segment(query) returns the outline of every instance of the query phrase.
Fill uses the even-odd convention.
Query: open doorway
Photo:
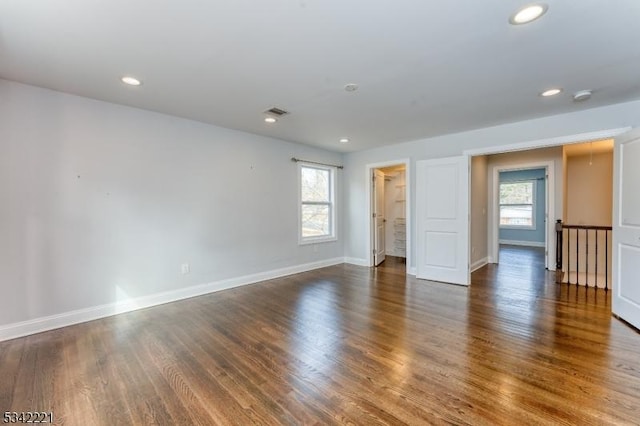
[[[470,211],[471,223],[470,255],[472,272],[488,264],[496,264],[501,262],[501,244],[513,247],[515,253],[530,251],[527,255],[536,259],[536,264],[542,264],[542,269],[547,268],[552,269],[555,265],[555,235],[554,219],[562,216],[562,181],[555,178],[557,170],[562,170],[563,160],[563,146],[552,147],[487,155],[473,156],[471,163],[471,189]],[[509,256],[503,260],[509,261],[514,256]]]
[[[502,153],[473,156],[472,163],[471,230],[471,269],[476,270],[488,263],[518,262],[558,272],[556,281],[584,284],[591,286],[606,287],[611,281],[611,232],[605,229],[611,229],[613,144],[611,139],[557,145],[557,146]],[[504,193],[516,190],[528,197],[510,197]],[[558,252],[558,225],[563,229]],[[524,226],[512,229],[511,222],[517,222]],[[524,227],[536,232],[531,232],[526,237]],[[485,217],[483,197],[486,201],[487,213]],[[486,241],[487,251],[481,251]],[[547,201],[544,210],[541,201]],[[502,250],[507,244],[511,250]],[[533,209],[538,211],[534,218]]]
[[[493,253],[497,263],[504,262],[521,262],[521,258],[542,260],[534,263],[543,264],[546,269],[551,261],[547,258],[549,242],[553,240],[550,234],[550,228],[548,202],[549,196],[553,197],[553,188],[549,186],[550,168],[552,173],[553,163],[541,163],[537,165],[523,165],[516,167],[494,168],[494,188],[497,183],[497,189],[493,191],[492,197],[494,230],[494,244]]]
[[[407,186],[408,180],[406,163],[398,163],[369,168],[371,183],[370,199],[371,213],[371,222],[372,266],[378,266],[384,263],[402,264],[406,270],[407,249],[408,245],[407,236]]]

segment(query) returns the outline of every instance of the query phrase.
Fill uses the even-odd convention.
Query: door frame
[[[373,255],[374,261],[374,266],[380,265],[386,259],[386,248],[387,244],[386,237],[386,200],[388,195],[385,190],[386,182],[385,180],[386,174],[381,170],[377,168],[372,170],[372,174],[375,179],[373,183],[372,194],[373,195],[372,204],[373,211],[376,217],[372,217],[372,222],[374,230],[372,237],[373,239],[373,247],[372,251],[376,251]],[[382,238],[384,249],[384,254],[380,249],[380,236]],[[382,193],[382,200],[378,200],[378,190],[380,189]],[[381,203],[383,212],[382,215],[379,209]],[[380,234],[380,225],[383,229],[382,236]],[[377,181],[382,178],[381,182]],[[380,224],[380,220],[382,220],[382,224]]]
[[[523,151],[542,148],[554,147],[600,140],[605,139],[612,139],[631,130],[631,126],[614,128],[577,134],[554,137],[529,141],[519,142],[511,144],[494,146],[485,148],[471,149],[463,151],[464,155],[474,156],[491,155],[512,152]],[[492,244],[489,240],[487,250],[490,255],[492,254]],[[551,261],[550,269],[555,270],[555,263]],[[487,234],[487,239],[490,240],[491,236]],[[555,217],[551,220],[555,221],[559,217]],[[550,214],[555,216],[555,212],[550,212]],[[487,220],[492,220],[492,214]],[[552,251],[555,253],[555,246]],[[561,213],[559,218],[563,218]]]
[[[555,259],[555,248],[550,243],[555,240],[555,226],[551,226],[552,221],[551,217],[555,209],[555,165],[553,161],[539,161],[541,162],[523,163],[501,166],[499,165],[492,167],[493,183],[490,196],[492,211],[490,216],[491,224],[491,237],[489,240],[490,247],[489,254],[489,263],[499,263],[499,172],[512,171],[543,169],[548,177],[546,180],[545,203],[545,267],[554,272],[556,264],[551,259]],[[555,225],[555,218],[553,222]]]
[[[365,166],[367,187],[366,194],[366,219],[365,223],[369,223],[369,231],[366,235],[365,240],[365,247],[368,253],[367,257],[368,267],[374,266],[373,245],[373,241],[375,229],[375,222],[373,219],[373,213],[374,209],[373,202],[373,187],[371,180],[373,170],[401,164],[405,165],[405,177],[406,185],[405,190],[406,198],[405,206],[406,228],[406,246],[407,274],[411,274],[412,269],[410,265],[412,252],[412,229],[411,212],[412,208],[411,197],[411,182],[412,178],[411,171],[411,161],[408,157],[403,159],[374,163],[370,163]]]

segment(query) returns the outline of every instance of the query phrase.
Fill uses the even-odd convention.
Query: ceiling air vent
[[[281,117],[290,113],[282,109],[275,107],[273,107],[265,111],[266,114],[272,115],[277,117]]]

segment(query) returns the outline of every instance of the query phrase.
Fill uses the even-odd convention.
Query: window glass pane
[[[301,197],[302,201],[321,202],[330,202],[330,172],[331,171],[307,167],[301,167]]]
[[[526,226],[533,227],[533,210],[531,205],[523,205],[521,206],[500,206],[500,225],[519,226]]]
[[[512,183],[500,183],[500,204],[533,204],[533,182],[516,182]]]
[[[330,235],[330,210],[329,205],[308,205],[302,204],[302,237],[308,237],[325,236]]]

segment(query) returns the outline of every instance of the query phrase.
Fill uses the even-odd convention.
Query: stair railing
[[[611,268],[611,246],[612,226],[572,225],[564,224],[561,220],[557,220],[556,225],[556,283],[563,283],[597,287],[602,287],[608,292]]]

